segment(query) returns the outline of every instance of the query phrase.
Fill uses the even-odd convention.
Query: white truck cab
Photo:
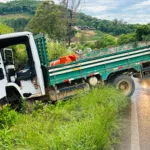
[[[34,39],[32,33],[28,32],[22,32],[18,33],[14,33],[2,35],[0,35],[0,105],[2,102],[2,104],[6,102],[10,99],[13,100],[13,95],[15,98],[16,94],[25,99],[27,98],[31,98],[38,97],[45,95],[45,92],[44,81],[41,66],[37,50]],[[25,45],[28,57],[28,65],[26,68],[17,71],[15,70],[14,59],[13,51],[8,47],[15,45],[20,45],[18,44],[23,44]],[[19,51],[16,52],[19,53]]]
[[[0,54],[0,104],[1,104],[5,103],[6,97],[6,88],[5,88],[7,84],[7,81],[6,74],[3,62],[2,57]]]

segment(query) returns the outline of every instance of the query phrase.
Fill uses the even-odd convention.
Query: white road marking
[[[140,146],[139,133],[138,116],[137,113],[137,107],[136,98],[133,96],[138,94],[134,94],[131,99],[132,99],[131,102],[131,150],[140,150]],[[134,83],[136,84],[139,82]],[[136,86],[135,84],[136,88],[138,85]],[[138,89],[137,92],[139,92]],[[134,80],[136,80],[135,78]]]
[[[131,108],[131,150],[140,150],[140,146],[139,135],[139,131],[138,120],[137,111],[137,107],[136,102],[133,102]]]

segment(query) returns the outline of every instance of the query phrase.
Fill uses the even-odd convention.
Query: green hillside
[[[37,7],[40,2],[36,0],[16,0],[12,1],[5,3],[1,3],[0,1],[0,15],[10,14],[21,13],[28,13],[34,15],[35,12]]]
[[[26,25],[27,25],[30,20],[31,17],[34,16],[36,9],[41,2],[40,2],[36,0],[16,0],[18,1],[13,1],[5,3],[0,3],[0,22],[4,22],[8,25],[9,25],[15,29],[15,31],[22,31]],[[117,20],[115,19],[114,21],[104,20],[99,19],[86,15],[82,13],[78,13],[76,14],[76,18],[74,24],[75,25],[84,26],[88,26],[94,28],[99,31],[100,31],[117,36],[122,34],[133,33],[135,30],[135,25],[128,24],[122,21]]]
[[[136,25],[131,24],[127,24],[127,23],[121,20],[114,19],[113,21],[107,20],[103,20],[99,19],[86,15],[83,13],[77,13],[76,18],[75,25],[82,26],[88,26],[92,28],[94,28],[100,31],[117,36],[122,34],[126,34],[134,32],[135,30]]]
[[[16,1],[12,1],[5,3],[0,3],[0,22],[2,22],[14,28],[16,32],[17,31],[23,31],[26,26],[35,13],[37,7],[39,3],[38,1],[34,0],[20,0]]]
[[[29,19],[33,16],[32,15],[23,13],[21,14],[17,13],[19,14],[10,14],[4,15],[0,15],[0,22],[4,22],[11,19],[19,19],[20,18]]]
[[[85,42],[89,42],[93,41],[93,42],[98,40],[105,35],[103,32],[95,30],[96,31],[89,30],[85,31],[87,30],[83,31],[78,31],[72,39],[72,42],[79,42],[84,43]]]
[[[20,13],[16,14],[12,14],[0,15],[0,22],[1,22],[13,28],[14,28],[15,31],[23,31],[26,26],[30,20],[33,16],[29,14],[23,13]]]

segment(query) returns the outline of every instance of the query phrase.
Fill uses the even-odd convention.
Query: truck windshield
[[[14,56],[15,69],[17,70],[21,70],[25,68],[28,64],[28,66],[32,66],[33,64],[33,59],[31,50],[29,42],[29,37],[27,36],[17,36],[19,37],[14,37],[2,39],[0,41],[0,49],[6,48],[10,48],[10,45],[13,50]],[[10,63],[11,62],[13,61],[11,57],[11,53],[9,52],[8,52],[6,57],[7,57],[6,61],[7,59]]]

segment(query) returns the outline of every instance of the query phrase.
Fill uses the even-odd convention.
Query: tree
[[[107,35],[104,36],[99,40],[95,42],[95,43],[96,48],[100,49],[98,48],[103,48],[111,46],[115,46],[117,42],[116,41],[116,40],[113,36],[105,34]]]
[[[23,18],[19,18],[15,19],[8,19],[4,21],[5,24],[11,27],[17,32],[20,31],[18,32],[23,31],[24,31],[24,29],[28,23],[30,19],[29,17],[29,19]]]
[[[74,20],[74,16],[76,12],[81,4],[82,0],[61,0],[61,3],[64,7],[65,8],[67,9],[67,12],[69,12],[69,16],[68,27],[68,44],[70,47],[71,40],[71,36],[72,28]]]
[[[64,17],[64,8],[55,4],[52,0],[48,0],[41,3],[37,10],[35,15],[31,21],[29,23],[26,29],[31,31],[36,34],[40,32],[45,33],[43,34],[48,34],[49,37],[53,39],[61,40],[65,39],[66,33],[66,21]]]
[[[141,25],[143,26],[138,26],[136,30],[136,36],[138,41],[140,41],[144,40],[145,36],[148,36],[150,33],[150,25]]]
[[[137,41],[136,36],[136,34],[134,33],[130,34],[125,34],[127,35],[124,34],[120,35],[118,39],[118,45],[127,44],[127,43],[136,42]]]
[[[25,12],[30,14],[34,14],[37,6],[40,2],[41,3],[40,1],[36,0],[16,0],[12,1],[8,1],[7,3],[0,3],[0,13],[1,15],[8,14],[21,13]]]
[[[143,41],[150,41],[150,34],[146,35],[143,35],[142,37]]]

